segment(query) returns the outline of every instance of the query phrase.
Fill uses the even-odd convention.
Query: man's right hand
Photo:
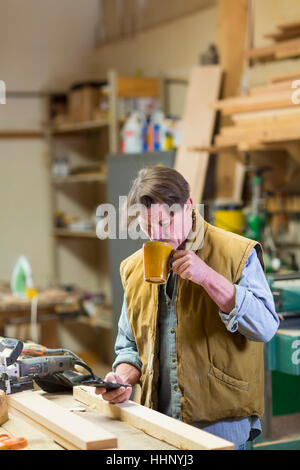
[[[113,404],[120,403],[127,401],[130,397],[132,392],[132,386],[128,387],[121,387],[117,389],[108,391],[104,388],[96,388],[96,394],[101,394],[104,400],[106,400]],[[122,384],[128,385],[130,384],[125,383],[121,377],[113,372],[109,372],[104,379],[104,381]]]

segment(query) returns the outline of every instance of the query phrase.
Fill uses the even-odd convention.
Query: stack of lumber
[[[251,147],[259,150],[261,145],[270,144],[279,144],[283,142],[291,142],[300,140],[300,128],[299,124],[300,114],[300,105],[295,104],[295,93],[299,94],[298,90],[292,87],[295,77],[294,74],[292,78],[279,81],[270,81],[268,84],[250,89],[249,95],[232,98],[218,101],[214,104],[214,108],[220,110],[222,114],[231,117],[231,125],[221,128],[220,133],[215,140],[216,147],[236,147],[239,149],[246,149]]]
[[[248,59],[264,61],[282,59],[290,57],[299,56],[300,54],[300,21],[296,22],[283,24],[277,26],[278,31],[266,34],[265,37],[269,39],[273,39],[274,43],[270,45],[262,47],[249,49],[245,52]]]
[[[288,213],[300,213],[300,195],[290,195],[286,196],[280,195],[269,196],[266,201],[266,207],[268,212],[271,213],[287,212]]]
[[[277,25],[277,31],[270,33],[265,34],[264,37],[268,39],[272,39],[275,41],[279,42],[291,39],[300,38],[300,20],[295,22],[288,23]]]

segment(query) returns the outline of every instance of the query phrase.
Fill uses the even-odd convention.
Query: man
[[[244,449],[246,441],[255,437],[260,433],[264,402],[264,368],[263,351],[264,343],[270,340],[276,332],[279,322],[275,310],[273,298],[264,274],[261,247],[259,243],[215,227],[206,222],[194,208],[188,184],[184,178],[175,170],[163,167],[149,167],[140,171],[130,191],[128,198],[128,209],[138,202],[147,208],[139,218],[140,226],[150,239],[168,241],[174,248],[172,269],[165,284],[159,286],[145,282],[143,278],[143,255],[140,249],[121,263],[120,271],[124,290],[124,299],[115,348],[117,356],[113,365],[113,371],[105,379],[131,385],[141,383],[141,403],[168,415],[234,442],[236,449]],[[113,392],[99,391],[110,403],[119,403],[129,399],[132,389],[121,387]],[[176,204],[180,209],[171,213],[165,209]]]

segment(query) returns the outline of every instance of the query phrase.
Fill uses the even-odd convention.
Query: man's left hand
[[[173,255],[173,260],[172,269],[175,274],[177,274],[184,279],[189,280],[198,284],[202,285],[206,278],[209,270],[209,266],[191,250],[176,250]]]

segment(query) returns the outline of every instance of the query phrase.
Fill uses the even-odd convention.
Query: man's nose
[[[151,226],[150,232],[151,238],[151,239],[160,240],[163,238],[162,233],[162,228],[159,224],[158,226]]]

